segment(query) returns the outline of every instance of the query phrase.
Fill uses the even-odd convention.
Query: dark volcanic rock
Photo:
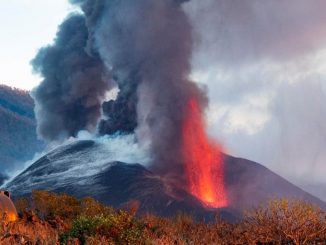
[[[209,209],[203,206],[201,202],[187,192],[168,182],[159,176],[153,173],[140,164],[126,163],[127,159],[135,159],[140,162],[142,161],[131,150],[128,158],[122,158],[116,154],[115,148],[102,142],[88,141],[77,141],[60,147],[42,157],[5,186],[16,196],[29,195],[33,189],[44,189],[56,192],[64,192],[78,197],[91,196],[104,203],[118,207],[124,205],[133,200],[140,201],[140,212],[148,212],[163,216],[173,216],[180,212],[188,213],[200,219],[212,220],[218,212],[223,218],[234,220],[242,210],[265,203],[271,198],[276,197],[299,198],[309,201],[326,209],[325,203],[298,188],[259,164],[225,155],[226,186],[231,204],[229,208],[219,210]]]
[[[225,166],[226,186],[230,201],[232,204],[233,208],[242,210],[251,208],[260,204],[266,204],[271,198],[281,198],[298,199],[307,201],[317,205],[326,210],[326,203],[299,188],[262,165],[248,160],[229,156],[225,156]]]
[[[149,171],[143,166],[139,164],[125,163],[112,160],[116,157],[108,145],[88,140],[86,141],[78,141],[58,148],[42,157],[23,172],[7,184],[5,188],[10,190],[15,197],[29,195],[33,189],[45,189],[51,191],[70,194],[79,197],[91,196],[104,203],[117,207],[125,205],[130,201],[134,200],[139,201],[140,205],[139,209],[143,214],[148,212],[163,216],[174,216],[179,212],[183,212],[191,214],[199,219],[212,220],[218,214],[222,217],[230,220],[234,219],[239,213],[227,209],[219,210],[207,209],[195,198],[187,192],[168,183],[158,176]]]

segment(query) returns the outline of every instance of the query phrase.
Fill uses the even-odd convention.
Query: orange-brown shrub
[[[76,218],[81,211],[81,205],[79,200],[71,196],[64,194],[56,194],[45,191],[40,190],[38,191],[32,191],[32,206],[36,211],[40,217],[44,219],[57,216],[67,219],[71,219]]]
[[[128,210],[115,210],[111,207],[106,206],[91,198],[78,199],[64,194],[55,194],[44,191],[34,191],[31,199],[21,199],[16,202],[18,211],[35,210],[37,214],[52,226],[53,217],[60,217],[59,221],[68,225],[62,225],[55,229],[61,238],[61,243],[82,244],[148,244],[159,245],[174,244],[178,245],[195,244],[300,244],[326,244],[326,213],[321,209],[303,201],[291,201],[284,199],[277,199],[270,201],[269,205],[256,208],[245,213],[242,220],[236,223],[232,223],[218,219],[212,223],[199,223],[193,220],[191,216],[180,214],[171,219],[158,217],[150,214],[140,217],[136,217],[137,201],[130,204]],[[0,226],[0,242],[2,232]]]
[[[259,207],[247,213],[242,224],[245,238],[253,243],[266,243],[289,244],[326,244],[326,213],[319,208],[311,204],[299,200],[291,201],[284,199],[277,199],[270,201],[267,207]]]

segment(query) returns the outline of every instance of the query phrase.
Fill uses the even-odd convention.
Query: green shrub
[[[82,243],[80,244],[85,244],[87,240],[87,237],[91,237],[97,235],[104,237],[111,241],[113,241],[117,244],[143,244],[147,239],[145,229],[145,224],[139,220],[135,219],[135,217],[124,211],[120,211],[116,212],[112,212],[108,214],[104,215],[94,216],[81,216],[76,219],[73,223],[71,229],[67,232],[61,235],[60,242],[64,244],[71,238],[76,238]]]
[[[70,237],[73,238],[77,238],[84,245],[88,236],[94,236],[101,222],[101,217],[91,217],[79,216],[73,223],[72,227],[69,231],[65,233],[60,236],[60,243],[64,244],[67,243],[67,242]]]

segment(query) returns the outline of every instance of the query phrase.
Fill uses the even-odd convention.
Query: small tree
[[[50,218],[55,216],[59,216],[68,219],[72,219],[77,217],[81,210],[81,205],[79,200],[73,197],[66,194],[59,194],[51,193],[47,191],[38,190],[32,192],[32,204],[35,209],[38,213],[41,218],[45,219]]]

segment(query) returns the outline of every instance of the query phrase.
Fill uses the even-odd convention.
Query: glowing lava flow
[[[217,144],[209,140],[205,131],[205,125],[202,113],[196,100],[192,99],[189,103],[188,111],[183,126],[183,152],[186,174],[190,192],[208,206],[216,208],[224,207],[228,205],[227,197],[224,185],[224,178],[223,163],[220,146]]]

